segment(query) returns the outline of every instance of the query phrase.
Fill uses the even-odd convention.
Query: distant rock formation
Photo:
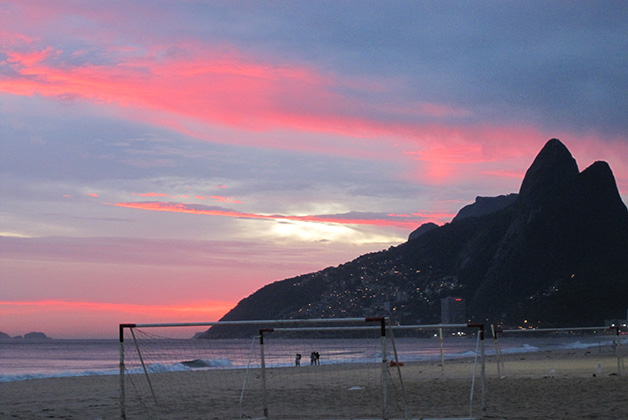
[[[601,325],[605,320],[623,317],[628,306],[628,211],[619,194],[613,174],[607,162],[596,162],[581,172],[567,148],[558,139],[551,139],[544,146],[526,173],[518,193],[492,198],[478,197],[475,203],[462,209],[452,222],[439,227],[419,228],[408,242],[379,252],[366,254],[340,266],[268,284],[238,303],[222,320],[313,318],[390,315],[400,323],[432,323],[440,321],[440,299],[449,296],[465,298],[468,318],[473,321],[517,326],[523,324],[539,326],[580,326]],[[244,328],[237,332],[213,327],[199,337],[249,334],[252,330]],[[407,296],[399,302],[395,296]]]
[[[0,332],[0,339],[51,339],[45,333],[41,332],[30,332],[26,334],[23,336],[20,335],[13,337],[3,332]]]
[[[419,228],[410,233],[408,240],[412,240],[416,239],[422,235],[436,228],[438,228],[438,225],[434,223],[430,222],[422,224]]]
[[[24,339],[48,339],[51,337],[48,337],[45,333],[41,332],[30,332],[24,335]]]
[[[466,218],[473,217],[478,217],[493,213],[509,206],[514,203],[518,196],[516,193],[506,195],[502,195],[495,197],[482,197],[480,196],[476,197],[475,202],[462,208],[451,222],[459,221]]]

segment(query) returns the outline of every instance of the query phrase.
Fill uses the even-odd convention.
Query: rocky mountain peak
[[[621,234],[628,236],[628,221],[621,217],[627,213],[626,207],[621,199],[614,176],[610,167],[606,162],[600,161],[596,161],[582,172],[579,177],[579,187],[573,201],[582,207],[582,211],[586,218],[581,222],[594,226],[607,223],[613,223],[612,229]]]
[[[610,167],[607,162],[601,161],[596,161],[582,172],[580,175],[582,187],[583,190],[593,195],[598,199],[603,197],[607,200],[614,201],[614,204],[624,204],[621,200],[614,176]]]
[[[563,192],[571,187],[578,176],[579,172],[577,164],[569,151],[560,140],[553,138],[548,141],[539,153],[526,173],[521,185],[519,195],[522,200],[527,200],[535,197],[538,198]]]

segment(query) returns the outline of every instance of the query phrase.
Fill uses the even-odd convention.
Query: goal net
[[[390,328],[386,328],[387,318],[353,318],[345,319],[258,321],[182,324],[120,324],[120,395],[121,419],[141,418],[168,419],[186,418],[229,419],[408,419],[400,365]],[[210,330],[204,339],[192,339],[194,332],[189,329],[210,326]]]
[[[487,388],[485,372],[485,333],[483,324],[437,324],[433,325],[395,325],[391,327],[397,352],[403,375],[407,411],[412,418],[431,419],[465,419],[484,418],[486,414],[486,405]]]

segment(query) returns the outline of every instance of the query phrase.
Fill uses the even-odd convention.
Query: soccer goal
[[[120,403],[122,419],[147,418],[163,419],[192,418],[225,419],[407,419],[404,384],[393,338],[386,318],[308,319],[174,324],[120,324]],[[194,330],[209,327],[207,338],[193,339]]]
[[[498,376],[503,377],[509,376],[532,377],[538,376],[551,377],[580,376],[625,376],[624,356],[627,347],[622,339],[620,326],[600,326],[598,327],[573,327],[510,329],[493,328],[493,337],[495,345]],[[524,357],[513,358],[512,355],[517,355],[517,349],[529,355],[528,360]],[[503,354],[504,345],[510,349],[510,358]],[[538,357],[541,349],[544,357]]]

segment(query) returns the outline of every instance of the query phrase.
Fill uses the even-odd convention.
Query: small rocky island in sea
[[[13,337],[3,332],[0,332],[0,339],[25,339],[29,340],[40,339],[38,340],[45,339],[51,339],[45,333],[41,332],[30,332],[26,334],[23,336],[20,335]]]

